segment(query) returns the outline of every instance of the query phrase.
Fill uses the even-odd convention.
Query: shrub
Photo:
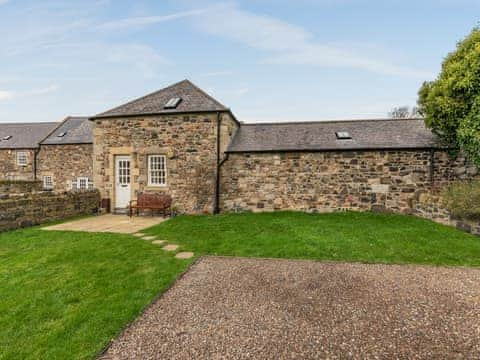
[[[468,182],[460,182],[454,183],[444,190],[442,194],[446,206],[453,216],[462,219],[471,219],[475,220],[480,219],[480,180]]]

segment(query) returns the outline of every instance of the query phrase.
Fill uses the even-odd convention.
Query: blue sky
[[[0,0],[0,122],[43,121],[58,121],[67,115],[92,115],[185,78],[190,79],[233,110],[240,120],[248,122],[271,121],[306,121],[310,120],[384,117],[393,106],[415,105],[418,89],[423,81],[433,79],[439,71],[442,59],[480,20],[480,0],[264,0],[210,1],[206,0],[144,1],[85,0],[79,1],[36,1]]]

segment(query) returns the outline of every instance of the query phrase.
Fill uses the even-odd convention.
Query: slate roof
[[[93,143],[93,123],[89,121],[89,117],[70,116],[65,119],[45,140],[40,143],[43,145],[53,145],[70,144],[82,144]],[[64,133],[64,136],[60,137],[57,135]]]
[[[53,122],[45,122],[43,123],[0,123],[0,149],[33,149],[38,147],[39,142],[45,138],[58,124]],[[7,136],[11,136],[10,140],[2,140]]]
[[[237,132],[227,152],[291,151],[311,151],[381,149],[401,149],[430,148],[441,147],[439,139],[424,125],[424,121],[420,119],[386,119],[382,120],[363,120],[287,123],[249,124],[243,124]],[[338,140],[335,134],[340,131],[348,131],[353,139],[350,140]]]
[[[184,80],[177,83],[112,109],[95,116],[91,119],[100,118],[119,117],[126,116],[143,115],[162,114],[179,113],[202,112],[229,111],[229,109],[213,98],[188,80]],[[169,100],[179,96],[182,100],[176,108],[172,109],[165,109],[164,106]]]

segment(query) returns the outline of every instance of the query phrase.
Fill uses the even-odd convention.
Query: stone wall
[[[38,167],[37,176],[38,180],[42,180],[44,176],[53,176],[54,190],[59,192],[68,191],[76,188],[77,177],[85,177],[93,181],[93,144],[63,144],[61,145],[41,145],[37,160]]]
[[[10,230],[39,224],[51,221],[59,220],[78,215],[91,214],[98,206],[100,199],[99,193],[95,190],[90,191],[62,193],[44,192],[36,192],[13,195],[0,199],[0,231]]]
[[[165,192],[173,197],[174,205],[178,207],[180,212],[199,213],[213,211],[215,190],[216,166],[217,113],[206,113],[208,114],[166,115],[96,120],[94,127],[94,182],[103,197],[111,200],[112,208],[115,208],[115,156],[128,154],[131,158],[131,198],[135,199],[138,192]],[[147,155],[167,155],[167,186],[153,187],[148,185]],[[221,133],[232,137],[236,126],[230,115],[223,113]],[[229,141],[222,140],[222,147],[226,147]]]
[[[453,226],[476,235],[480,235],[480,221],[457,219],[453,217],[445,206],[444,202],[440,196],[428,193],[419,193],[413,201],[412,209],[412,213],[417,216],[431,220],[446,225]]]
[[[434,171],[432,175],[430,165],[431,151],[333,151],[327,152],[246,153],[232,154],[222,167],[221,178],[221,206],[223,211],[254,211],[297,210],[317,212],[324,212],[342,210],[385,210],[403,213],[411,213],[413,200],[418,192],[429,191],[434,187],[440,187],[455,179],[465,179],[477,176],[477,169],[466,162],[462,157],[452,161],[445,152],[435,152],[434,161]]]
[[[34,149],[0,149],[0,180],[34,180]],[[17,152],[25,152],[27,156],[27,166],[21,166],[17,165]]]
[[[0,180],[0,199],[12,194],[30,193],[31,192],[42,191],[42,183],[39,181],[34,181],[12,180]]]

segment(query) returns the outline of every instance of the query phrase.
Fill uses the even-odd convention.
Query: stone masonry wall
[[[477,168],[468,165],[464,159],[451,160],[445,152],[435,152],[435,169],[432,184],[430,169],[430,151],[343,151],[341,152],[307,152],[230,154],[230,158],[222,165],[221,206],[223,211],[254,211],[295,210],[322,212],[342,210],[385,210],[403,213],[412,213],[412,205],[417,192],[429,191],[434,187],[440,187],[455,179],[467,179],[477,175]]]
[[[115,206],[115,155],[131,155],[131,198],[135,199],[139,192],[164,192],[172,196],[174,206],[178,207],[180,212],[195,213],[212,212],[214,204],[216,165],[217,113],[206,113],[208,114],[167,115],[127,118],[119,118],[96,120],[94,127],[94,184],[100,190],[102,198],[109,198],[113,209]],[[148,187],[148,178],[147,161],[148,155],[167,155],[167,186]],[[228,114],[222,114],[222,132],[233,137],[234,122]]]
[[[54,190],[59,192],[68,191],[74,188],[78,177],[86,177],[93,181],[93,144],[66,144],[64,145],[41,145],[38,157],[38,180],[42,180],[44,176],[48,175],[53,176]]]
[[[445,206],[441,197],[440,196],[427,193],[419,193],[413,201],[412,210],[414,215],[434,221],[443,224],[456,227],[464,231],[466,231],[476,235],[480,235],[480,221],[457,219],[453,217]]]
[[[34,176],[34,150],[30,149],[0,149],[0,180],[33,180]],[[17,152],[21,152],[19,151],[27,153],[27,166],[21,166],[17,165]]]
[[[90,214],[98,207],[100,199],[99,192],[95,190],[71,193],[36,192],[13,195],[0,199],[0,232],[39,224],[51,221],[59,220],[78,215]]]
[[[42,183],[39,181],[12,180],[11,180],[0,180],[0,199],[5,197],[11,194],[20,194],[33,192],[38,191],[42,191]]]

